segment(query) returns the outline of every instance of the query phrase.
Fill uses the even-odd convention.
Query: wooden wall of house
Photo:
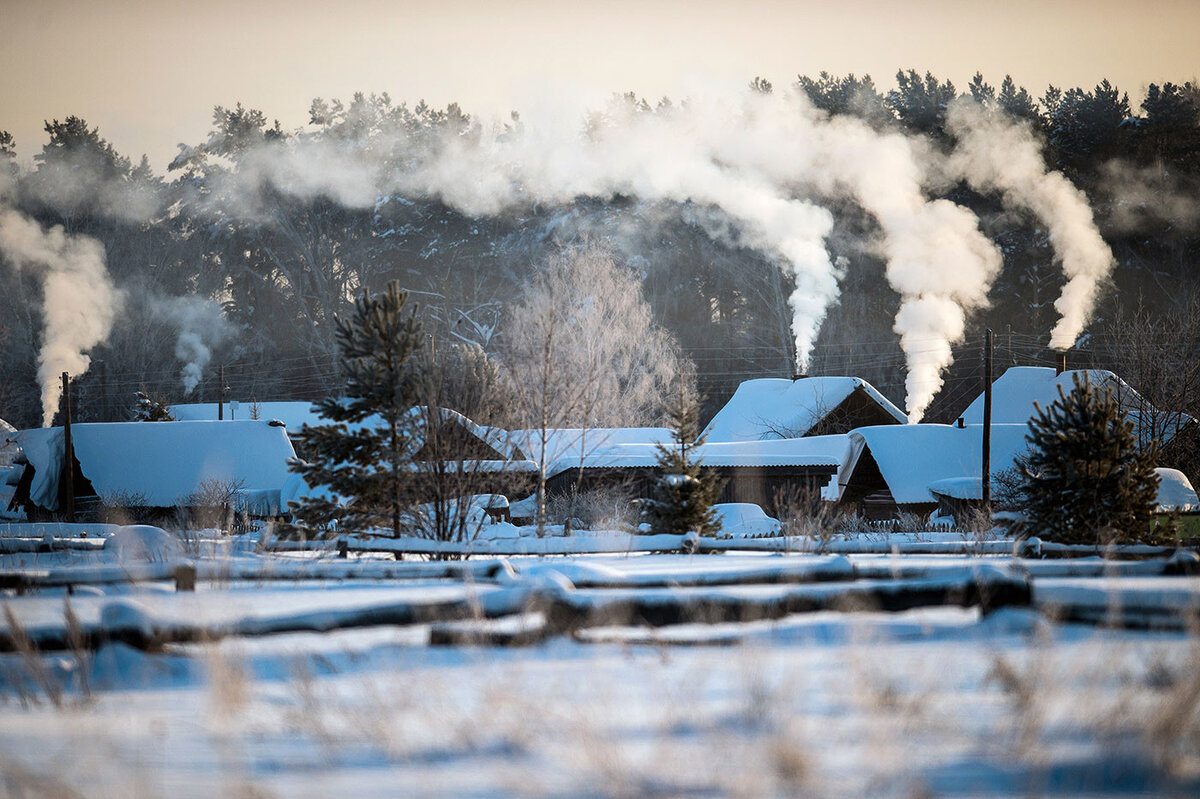
[[[719,502],[747,502],[757,504],[769,514],[777,513],[793,504],[820,503],[820,490],[834,475],[835,467],[786,466],[782,467],[713,467],[714,471],[723,482]],[[567,495],[577,484],[581,491],[602,490],[622,493],[632,498],[652,496],[659,472],[655,466],[622,468],[584,469],[581,477],[579,468],[569,469],[547,480],[547,493],[552,496]]]
[[[805,436],[845,434],[859,427],[879,425],[897,424],[901,423],[862,388],[857,388],[834,408],[823,416],[821,420],[808,431]]]

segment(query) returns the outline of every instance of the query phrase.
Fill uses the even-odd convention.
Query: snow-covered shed
[[[837,500],[837,482],[833,479],[850,441],[844,434],[801,438],[707,443],[694,448],[697,460],[724,481],[720,502],[750,502],[769,509],[782,502],[807,500],[817,496],[830,501]],[[547,469],[547,489],[550,494],[566,493],[577,485],[584,489],[624,486],[638,496],[647,496],[659,474],[657,446],[648,443],[615,445],[593,451],[581,460],[577,456],[557,459]]]
[[[709,442],[723,442],[798,438],[807,436],[844,434],[857,427],[906,423],[907,415],[868,383],[860,378],[844,376],[813,376],[795,379],[763,378],[743,381],[728,402],[715,416],[705,430]]]
[[[71,426],[75,458],[74,483],[76,498],[135,498],[146,507],[163,509],[185,504],[208,484],[236,486],[243,495],[256,497],[264,516],[278,511],[278,495],[289,474],[287,464],[295,453],[283,427],[263,421],[193,422],[167,423],[82,423]],[[31,516],[59,510],[64,500],[65,486],[63,482],[64,432],[62,427],[27,429],[16,434],[26,461],[16,499],[24,505]]]
[[[839,472],[842,503],[858,505],[870,518],[888,518],[901,511],[925,514],[938,507],[938,494],[966,500],[981,494],[982,454],[982,425],[955,426],[926,424],[861,428],[849,434],[850,444]],[[990,463],[992,476],[1013,468],[1015,459],[1027,450],[1026,424],[992,424]]]
[[[1102,391],[1110,388],[1143,444],[1156,439],[1160,446],[1165,445],[1181,431],[1196,422],[1190,415],[1170,409],[1158,409],[1116,374],[1106,370],[1069,370],[1058,374],[1054,368],[1017,366],[1008,369],[992,383],[992,424],[1027,424],[1035,413],[1034,402],[1045,408],[1058,399],[1060,386],[1064,393],[1071,392],[1076,377],[1089,379],[1091,385]],[[967,425],[982,425],[984,398],[982,393],[960,415]]]

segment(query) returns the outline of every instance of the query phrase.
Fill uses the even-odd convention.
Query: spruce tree
[[[1153,541],[1150,524],[1159,482],[1154,470],[1155,446],[1140,451],[1131,423],[1126,419],[1111,389],[1101,392],[1092,387],[1088,378],[1076,376],[1070,394],[1059,387],[1059,398],[1043,410],[1039,405],[1029,423],[1030,452],[1023,470],[1023,490],[1028,528],[1038,536],[1065,543],[1099,544]]]
[[[151,392],[144,388],[134,393],[134,404],[130,412],[130,421],[175,421],[169,405],[164,396],[157,392]]]
[[[292,460],[291,469],[301,474],[309,486],[325,489],[291,508],[296,521],[293,527],[308,534],[319,534],[334,527],[340,532],[355,532],[387,527],[396,538],[400,535],[402,514],[413,504],[415,473],[411,468],[411,456],[418,443],[415,438],[419,415],[412,410],[420,398],[420,376],[414,355],[420,344],[420,325],[413,308],[406,310],[408,296],[394,280],[379,294],[364,293],[357,299],[350,319],[336,318],[336,335],[346,377],[345,396],[327,398],[317,404],[319,415],[331,423],[301,428],[299,444],[309,460]]]
[[[699,403],[681,382],[677,395],[664,409],[671,425],[673,442],[670,446],[657,445],[660,476],[655,485],[654,496],[643,504],[653,533],[685,534],[692,532],[709,537],[720,531],[720,522],[712,508],[721,491],[721,482],[711,471],[701,468],[694,449],[706,440],[699,430]]]

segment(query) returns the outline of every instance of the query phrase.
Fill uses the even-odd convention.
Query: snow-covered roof
[[[1066,394],[1072,390],[1075,377],[1087,377],[1092,385],[1101,389],[1111,388],[1130,421],[1137,427],[1143,420],[1154,427],[1153,433],[1164,444],[1181,429],[1194,420],[1184,413],[1162,413],[1117,375],[1109,370],[1070,370],[1058,375],[1055,369],[1044,367],[1011,367],[992,383],[992,423],[997,424],[1026,424],[1035,413],[1034,402],[1045,408],[1057,399],[1059,386]],[[960,414],[968,425],[983,424],[984,397],[982,393]]]
[[[849,438],[846,434],[800,438],[730,442],[705,443],[694,450],[698,462],[707,467],[764,467],[815,466],[838,467],[849,445]],[[657,467],[659,454],[655,444],[620,444],[595,451],[583,459],[567,457],[556,460],[547,466],[547,476],[551,477],[572,468],[650,468]],[[837,481],[831,481],[823,490],[823,497],[832,501],[837,500]]]
[[[749,441],[803,436],[856,390],[864,392],[900,423],[908,421],[905,413],[888,400],[867,382],[859,378],[844,376],[815,376],[797,380],[763,378],[741,382],[734,394],[708,425],[706,431],[709,442]]]
[[[656,443],[668,444],[672,439],[672,433],[668,428],[645,427],[623,428],[559,428],[546,430],[546,462],[548,466],[558,460],[573,460],[576,467],[580,460],[598,454],[615,446],[634,445],[649,445],[650,451]],[[542,431],[537,429],[511,431],[512,440],[529,459],[539,462],[542,452]]]
[[[843,485],[847,483],[864,452],[870,451],[894,499],[899,504],[935,502],[930,486],[955,478],[973,478],[977,487],[982,473],[982,425],[972,425],[962,428],[947,425],[915,424],[899,426],[876,426],[860,428],[849,433],[850,445],[839,473]],[[1022,424],[993,424],[991,436],[991,469],[993,476],[1012,467],[1014,459],[1026,451],[1028,426]]]
[[[1200,511],[1200,498],[1185,474],[1175,469],[1160,467],[1154,469],[1161,480],[1157,494],[1157,510],[1162,511]]]
[[[82,471],[100,496],[119,494],[141,495],[149,506],[168,507],[195,492],[208,479],[240,484],[244,490],[281,489],[288,477],[287,461],[295,454],[283,428],[263,421],[238,421],[220,422],[194,421],[171,423],[84,423],[72,425],[73,447]],[[40,507],[56,510],[58,483],[62,469],[63,433],[62,427],[24,430],[17,434],[28,461],[36,469],[30,491],[31,500]]]
[[[932,495],[967,500],[982,500],[982,482],[980,476],[971,477],[958,477],[935,480],[927,486]]]
[[[240,403],[237,410],[233,411],[227,402],[224,412],[225,418],[249,419],[252,412],[257,414],[257,418],[264,421],[275,420],[282,421],[289,434],[297,434],[305,424],[315,426],[328,423],[319,413],[316,405],[308,401],[270,401],[255,403]],[[437,414],[442,422],[451,421],[459,424],[503,455],[510,458],[520,458],[515,441],[509,432],[500,428],[479,425],[456,411],[445,408],[437,408]],[[171,413],[179,421],[201,420],[217,420],[217,403],[193,403],[171,406]],[[410,412],[416,417],[424,418],[423,408],[413,408]],[[422,446],[424,439],[418,435],[414,443],[414,452]],[[377,417],[372,417],[360,425],[351,425],[355,427],[368,425]]]
[[[235,411],[228,401],[224,403],[223,416],[225,420],[249,420],[253,418],[263,421],[278,420],[282,422],[290,433],[298,432],[304,424],[316,425],[322,422],[313,403],[309,401],[267,401],[265,402],[239,402]],[[218,420],[218,403],[190,403],[169,406],[171,414],[176,420],[183,421]]]
[[[437,416],[443,423],[448,422],[457,423],[494,449],[500,454],[511,460],[524,460],[526,451],[520,446],[520,437],[513,432],[497,427],[479,425],[464,415],[451,409],[443,408],[436,408]]]

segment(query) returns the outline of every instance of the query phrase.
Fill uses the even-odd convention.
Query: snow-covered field
[[[1161,575],[1161,563],[1021,560],[1009,557],[763,554],[558,556],[443,564],[238,553],[196,564],[202,577],[195,592],[177,592],[172,580],[46,587],[6,592],[5,654],[0,654],[0,796],[690,796],[1195,795],[1200,792],[1200,636],[1187,627],[1200,603],[1200,577]],[[1011,604],[984,615],[978,608],[935,605],[886,614],[860,600],[841,609],[774,615],[775,609],[878,584],[935,584],[963,576],[1027,582],[1032,605]],[[621,621],[547,630],[548,605],[511,600],[548,597],[581,613],[621,599],[647,606],[691,597],[711,608],[741,601],[766,612],[745,621],[648,626]],[[0,555],[0,575],[65,573],[116,567],[103,550]],[[1173,630],[1128,630],[1058,621],[1063,607],[1090,608],[1117,620],[1128,610],[1175,609]],[[99,645],[36,652],[19,641],[18,629],[34,640],[70,639],[72,629]],[[379,625],[376,615],[420,606],[446,615]],[[141,649],[102,637],[123,624],[149,632]],[[349,618],[363,624],[333,630]],[[66,623],[66,602],[78,622]],[[329,631],[267,633],[299,628]]]

